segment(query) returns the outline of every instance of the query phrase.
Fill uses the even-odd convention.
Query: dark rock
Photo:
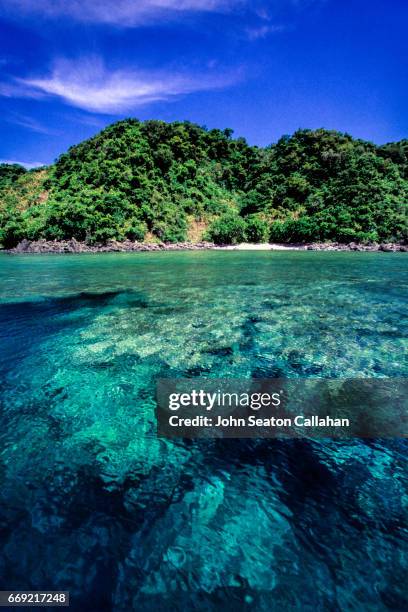
[[[24,240],[20,242],[15,249],[16,252],[21,253],[27,252],[30,250],[31,242],[26,239],[22,239]]]
[[[396,251],[396,245],[390,244],[386,244],[382,243],[384,244],[380,244],[379,249],[380,251],[387,252],[393,252],[395,249]]]
[[[84,245],[79,242],[74,238],[72,238],[68,243],[67,247],[69,248],[69,252],[83,252],[84,246],[86,245]]]

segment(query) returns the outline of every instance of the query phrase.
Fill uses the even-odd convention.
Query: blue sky
[[[407,103],[408,83],[408,2],[404,0],[26,0],[0,0],[0,160],[22,162],[29,165],[51,162],[70,146],[94,134],[107,125],[123,117],[133,116],[141,119],[188,120],[210,127],[233,127],[236,136],[243,136],[252,144],[267,145],[300,127],[337,129],[379,143],[408,137]]]

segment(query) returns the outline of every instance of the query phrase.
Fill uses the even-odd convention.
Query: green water
[[[273,378],[284,377],[397,377],[408,375],[407,338],[408,257],[404,254],[289,252],[178,252],[68,256],[0,256],[0,359],[1,391],[0,520],[2,549],[0,568],[1,588],[49,588],[70,590],[74,610],[229,609],[281,610],[286,609],[403,610],[408,604],[403,578],[408,570],[407,510],[408,504],[407,444],[404,440],[330,442],[258,440],[171,441],[156,438],[154,389],[157,377]]]

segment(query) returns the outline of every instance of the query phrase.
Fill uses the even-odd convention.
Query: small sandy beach
[[[222,246],[218,246],[212,247],[216,250],[240,250],[247,251],[282,250],[306,250],[308,245],[288,245],[273,243],[262,243],[258,244],[246,243],[241,243],[236,245]]]

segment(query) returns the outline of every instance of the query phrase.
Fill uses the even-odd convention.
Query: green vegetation
[[[279,241],[294,242],[337,240],[341,242],[407,241],[408,167],[408,140],[381,146],[355,139],[348,135],[326,130],[299,130],[292,137],[284,136],[275,144],[264,149],[249,146],[244,139],[233,139],[231,130],[208,130],[187,122],[168,124],[158,121],[140,122],[131,118],[112,125],[93,138],[72,148],[47,169],[28,171],[16,165],[0,165],[0,242],[8,248],[23,238],[69,239],[73,237],[92,244],[114,239],[181,241],[186,239],[193,223],[202,228],[201,237],[220,243]]]

